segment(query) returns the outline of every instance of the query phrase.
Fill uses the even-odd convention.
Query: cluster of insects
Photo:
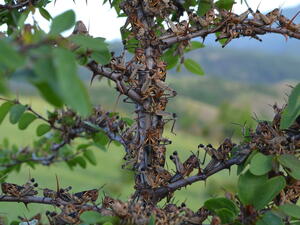
[[[224,47],[232,40],[240,37],[247,36],[261,41],[258,35],[264,34],[268,31],[259,28],[276,28],[285,29],[291,32],[298,33],[300,32],[300,25],[293,22],[298,15],[299,11],[294,17],[290,19],[284,16],[279,8],[273,10],[266,14],[261,13],[258,9],[254,11],[249,7],[243,14],[236,14],[231,11],[217,8],[216,6],[212,6],[212,8],[205,13],[205,15],[201,16],[193,10],[187,10],[188,20],[184,20],[177,22],[171,21],[168,17],[164,18],[170,27],[160,39],[163,40],[173,37],[180,37],[189,35],[202,30],[211,30],[212,33],[219,32],[216,41],[223,40],[222,47]],[[190,43],[186,40],[182,40],[179,44],[177,53],[181,55],[183,51]],[[287,39],[288,36],[283,33]],[[202,37],[204,38],[208,33]]]
[[[250,145],[252,149],[258,148],[263,154],[269,155],[273,155],[292,154],[295,152],[297,152],[300,147],[300,143],[297,133],[299,133],[300,124],[299,117],[290,128],[286,130],[281,130],[280,127],[281,113],[282,115],[283,108],[279,108],[276,104],[273,107],[275,114],[273,121],[258,121],[258,124],[255,130],[250,130],[248,136],[251,140]]]
[[[165,123],[172,122],[171,133],[178,115],[165,111],[169,100],[177,95],[176,91],[171,88],[166,82],[167,65],[162,59],[164,40],[174,37],[179,38],[189,35],[200,30],[209,30],[214,33],[219,32],[217,40],[224,40],[223,47],[227,45],[230,41],[241,36],[248,36],[259,40],[260,28],[273,27],[277,24],[281,28],[295,32],[299,32],[298,26],[293,23],[294,18],[288,19],[282,15],[280,9],[275,9],[264,15],[259,10],[254,11],[250,8],[240,15],[228,10],[218,8],[214,6],[201,16],[192,10],[187,10],[188,19],[179,20],[181,16],[180,11],[177,16],[171,18],[171,14],[182,9],[178,1],[164,0],[132,1],[126,0],[121,2],[120,7],[128,17],[126,23],[121,29],[125,48],[120,56],[113,55],[111,62],[105,66],[115,77],[116,89],[125,96],[124,102],[136,104],[136,122],[130,127],[124,130],[122,137],[126,145],[125,164],[122,166],[136,171],[136,189],[151,188],[157,188],[190,176],[193,171],[198,170],[197,174],[205,173],[231,158],[231,153],[235,146],[231,139],[226,138],[219,147],[215,148],[211,145],[199,145],[199,149],[204,149],[206,155],[210,155],[211,159],[204,169],[200,169],[201,164],[197,155],[193,154],[185,161],[181,162],[177,154],[172,154],[171,159],[175,165],[176,170],[174,175],[164,168],[166,160],[166,146],[172,142],[162,136]],[[189,45],[189,38],[179,41],[174,54],[182,56],[182,63],[184,51]],[[147,17],[143,17],[143,13],[149,16],[160,18],[165,23],[160,26],[151,26]],[[277,144],[282,142],[281,134],[277,134],[273,133],[268,140],[268,144]],[[127,96],[130,91],[134,91],[139,97],[139,103]],[[129,59],[126,55],[130,48],[133,56]],[[261,122],[258,129],[266,129]],[[99,115],[95,120],[105,117]],[[160,35],[156,35],[159,29]]]
[[[99,189],[94,189],[73,193],[70,192],[72,188],[71,186],[64,188],[59,187],[58,179],[56,176],[57,185],[57,189],[53,190],[46,188],[42,188],[43,200],[50,200],[52,204],[58,207],[61,211],[60,213],[47,211],[46,215],[51,225],[64,224],[80,224],[80,217],[81,213],[87,210],[97,209],[96,202],[98,199],[99,193]],[[38,185],[33,177],[30,180],[23,185],[19,185],[5,182],[1,184],[1,187],[3,195],[0,198],[3,198],[7,196],[15,197],[20,200],[28,197],[37,196],[39,191],[37,189]],[[33,218],[29,220],[25,218],[20,219],[23,221],[31,221],[35,219],[39,221],[41,220],[40,215],[39,218]],[[27,203],[28,202],[24,201],[25,206],[27,207]]]
[[[142,225],[149,224],[151,217],[155,218],[155,224],[160,225],[171,224],[169,225],[184,224],[201,224],[210,214],[210,212],[204,208],[201,208],[195,212],[188,208],[184,202],[179,206],[173,203],[169,203],[160,208],[155,206],[146,204],[142,201],[123,202],[117,199],[106,196],[104,197],[102,206],[107,209],[110,209],[116,215],[122,219],[123,224],[131,224]]]

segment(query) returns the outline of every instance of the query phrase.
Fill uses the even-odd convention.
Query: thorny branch
[[[110,72],[109,73],[108,68],[106,68],[97,64],[97,63],[93,61],[86,66],[93,72],[93,76],[97,76],[98,75],[103,76],[115,82],[118,86],[118,91],[122,94],[126,95],[127,96],[134,101],[138,103],[142,103],[141,98],[134,90],[130,89],[130,87],[126,86],[126,84],[121,79],[122,74],[114,72]]]
[[[105,111],[100,107],[95,107],[92,115],[87,118],[82,118],[70,109],[57,111],[51,115],[48,119],[38,113],[30,106],[26,106],[26,110],[32,113],[39,119],[49,124],[55,131],[60,133],[61,139],[59,143],[51,143],[50,152],[41,151],[44,146],[33,147],[35,148],[26,147],[22,148],[16,153],[8,152],[10,162],[1,164],[1,167],[9,169],[10,168],[24,163],[35,162],[48,166],[53,163],[63,161],[70,161],[85,150],[82,150],[67,156],[60,156],[59,151],[62,148],[66,145],[71,144],[72,141],[80,137],[92,135],[102,131],[111,141],[116,141],[123,145],[126,151],[127,149],[127,144],[123,136],[126,132],[130,136],[130,131],[125,129],[127,126],[124,121],[117,116],[110,116],[110,112]],[[0,99],[1,100],[15,104],[21,104],[19,100],[12,100],[1,98]],[[66,118],[75,122],[71,125],[64,122]],[[49,141],[52,137],[50,134]]]
[[[26,1],[21,1],[16,4],[0,4],[0,10],[3,9],[11,10],[16,9],[20,9],[26,6],[30,6],[28,5],[32,4],[31,0],[24,0]]]

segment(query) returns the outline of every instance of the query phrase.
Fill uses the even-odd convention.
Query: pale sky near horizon
[[[56,5],[52,3],[48,4],[47,9],[53,17],[69,9],[73,9],[76,14],[76,20],[81,20],[88,26],[90,34],[96,37],[100,36],[105,38],[108,40],[120,39],[120,35],[119,28],[124,24],[125,20],[124,18],[117,18],[115,11],[112,9],[110,9],[109,3],[102,5],[103,0],[88,0],[88,4],[86,6],[85,0],[77,0],[75,5],[72,0],[57,0]],[[285,8],[300,5],[300,0],[247,0],[251,8],[256,9],[260,2],[261,2],[259,9],[262,11],[267,11],[279,7]],[[43,29],[47,30],[49,26],[49,23],[39,15],[35,15],[35,17]],[[245,4],[241,5],[240,0],[236,0],[237,4],[233,7],[235,12],[240,12],[244,11],[248,8]],[[4,0],[0,0],[0,4],[3,4]]]

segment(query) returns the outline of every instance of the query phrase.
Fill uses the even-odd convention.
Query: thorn
[[[94,79],[94,78],[99,74],[93,73],[90,83],[90,87],[91,86]]]

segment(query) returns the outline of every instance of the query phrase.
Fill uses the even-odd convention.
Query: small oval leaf
[[[1,39],[0,42],[0,53],[1,51],[0,57],[0,61],[2,65],[4,65],[10,69],[15,69],[24,65],[25,61],[25,58],[13,48],[13,45],[7,41]]]
[[[20,130],[24,130],[37,118],[34,114],[30,113],[24,113],[21,117],[19,121],[18,126]]]
[[[251,159],[250,166],[250,172],[253,174],[258,176],[263,175],[269,172],[272,168],[272,164],[273,156],[267,156],[259,152]]]
[[[280,218],[272,213],[272,212],[269,211],[265,213],[262,218],[257,221],[256,224],[257,225],[284,225],[281,219],[282,218]]]
[[[200,75],[204,75],[204,71],[200,65],[198,63],[191,59],[185,59],[184,61],[184,65],[187,70],[195,74]]]
[[[57,48],[53,50],[54,62],[59,87],[66,104],[70,106],[82,116],[88,116],[91,111],[91,104],[88,93],[83,83],[80,79],[77,72],[77,68],[76,61],[75,57],[73,53],[65,49],[61,48]]]
[[[93,166],[97,165],[97,161],[93,151],[91,150],[85,150],[83,154],[86,159],[93,165],[95,165]]]
[[[10,102],[7,102],[3,103],[0,107],[0,126],[1,124],[5,118],[7,114],[10,110],[11,108],[14,104]]]
[[[69,10],[53,18],[49,34],[52,35],[57,35],[64,31],[65,31],[73,27],[75,23],[75,14],[73,10]]]
[[[50,126],[47,124],[41,124],[37,127],[36,132],[37,136],[41,136],[45,134],[51,130],[51,126]]]
[[[9,119],[12,124],[16,124],[19,120],[22,115],[25,111],[26,110],[26,106],[21,104],[15,104],[10,110],[10,117]]]
[[[295,218],[300,219],[300,206],[292,204],[287,204],[279,206],[279,209],[288,216],[294,217]]]
[[[288,168],[287,172],[293,177],[298,180],[300,180],[300,160],[296,157],[294,155],[288,154],[283,154],[285,155],[280,155],[278,158],[279,163],[285,168]]]
[[[254,200],[253,204],[256,209],[259,210],[263,209],[266,205],[274,199],[286,185],[286,182],[284,177],[282,176],[278,176],[270,179],[256,191],[256,194],[253,199]]]
[[[284,110],[281,117],[280,126],[281,129],[286,129],[291,126],[296,119],[300,114],[300,83],[298,83],[293,89],[289,97],[287,106]]]
[[[41,7],[37,8],[39,9],[39,13],[47,20],[50,21],[52,18],[50,14],[45,8]]]
[[[238,185],[238,195],[241,201],[244,205],[251,205],[253,204],[253,200],[256,194],[257,190],[258,190],[265,184],[267,180],[267,176],[266,175],[260,176],[256,176],[252,174],[248,169],[245,173],[239,176]]]

